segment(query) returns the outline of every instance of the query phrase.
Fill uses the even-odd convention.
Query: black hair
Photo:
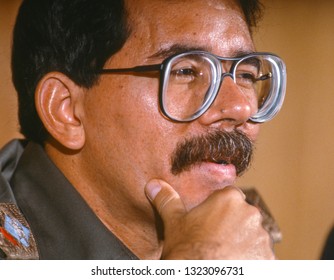
[[[242,9],[245,16],[246,21],[251,32],[254,27],[256,27],[258,22],[262,19],[264,8],[262,4],[259,0],[239,0]]]
[[[121,49],[130,34],[130,30],[127,23],[127,16],[124,0],[24,0],[19,10],[13,33],[12,60],[12,79],[18,95],[19,117],[21,132],[27,139],[42,143],[47,139],[48,134],[37,113],[34,100],[35,89],[40,79],[49,72],[54,71],[62,72],[74,81],[78,85],[88,89],[98,82],[98,70],[102,69],[107,60],[114,54]],[[239,0],[250,30],[256,25],[261,13],[261,6],[258,0]]]

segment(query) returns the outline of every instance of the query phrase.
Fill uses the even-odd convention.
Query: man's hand
[[[168,184],[161,180],[151,180],[146,186],[145,190],[148,197],[162,218],[164,225],[164,243],[162,255],[162,259],[256,259],[273,259],[275,258],[272,248],[272,242],[268,234],[262,226],[262,217],[259,211],[254,207],[245,202],[245,197],[241,190],[235,187],[227,187],[222,190],[217,191],[207,198],[203,203],[189,211],[186,210],[182,201],[177,192]]]

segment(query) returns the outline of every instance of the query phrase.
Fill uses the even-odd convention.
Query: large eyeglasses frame
[[[237,57],[226,57],[218,56],[208,52],[194,50],[175,54],[166,58],[159,64],[142,65],[129,68],[105,68],[98,71],[98,74],[124,74],[152,72],[160,72],[159,95],[159,104],[160,110],[166,118],[176,122],[189,122],[198,118],[206,112],[213,103],[217,96],[220,88],[223,81],[224,77],[231,77],[236,84],[235,70],[239,63],[248,59],[258,57],[265,59],[271,63],[273,67],[273,73],[268,73],[260,77],[259,80],[270,79],[274,77],[270,92],[262,108],[254,115],[250,117],[250,121],[258,123],[262,123],[270,120],[275,117],[282,107],[285,95],[286,87],[286,68],[285,64],[281,58],[275,54],[268,52],[255,52]],[[165,109],[163,93],[164,95],[165,82],[171,63],[176,59],[186,55],[200,55],[210,59],[215,67],[217,73],[215,78],[211,82],[215,84],[210,86],[211,90],[210,96],[201,108],[189,118],[181,120],[171,116]],[[222,64],[224,62],[232,62],[229,72],[224,72]]]

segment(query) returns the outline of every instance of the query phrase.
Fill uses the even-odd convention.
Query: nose
[[[214,126],[218,125],[223,126],[223,128],[230,131],[248,121],[252,114],[256,112],[252,112],[252,108],[250,100],[249,101],[247,97],[241,90],[234,82],[231,76],[224,77],[220,88],[215,100],[208,110],[198,119],[201,124],[208,126]]]

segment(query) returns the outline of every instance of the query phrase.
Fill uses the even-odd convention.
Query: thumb
[[[156,209],[160,215],[165,225],[166,225],[171,221],[175,221],[175,218],[179,217],[185,214],[186,210],[184,205],[178,193],[174,189],[174,188],[164,181],[156,179],[152,179],[147,183],[145,187],[145,191],[146,195]]]

